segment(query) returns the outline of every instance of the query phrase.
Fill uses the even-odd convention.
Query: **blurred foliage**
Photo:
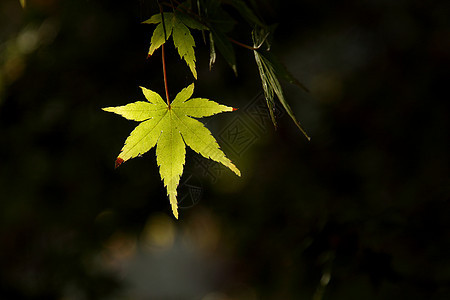
[[[427,299],[450,299],[450,253],[449,106],[446,88],[449,66],[449,7],[447,1],[351,1],[341,2],[302,0],[294,4],[281,1],[260,1],[260,16],[268,23],[279,22],[272,50],[285,62],[289,70],[310,89],[309,95],[285,84],[292,108],[313,139],[308,144],[281,110],[276,133],[271,126],[269,116],[259,115],[264,123],[257,123],[251,111],[258,111],[259,75],[250,50],[237,50],[238,78],[219,56],[210,73],[208,48],[198,44],[198,93],[241,109],[237,113],[207,127],[224,139],[247,130],[246,137],[222,145],[235,150],[234,160],[244,175],[238,180],[220,169],[209,168],[206,160],[197,160],[188,151],[186,172],[181,180],[191,198],[196,191],[196,202],[186,203],[182,221],[173,221],[152,154],[131,162],[120,170],[114,170],[114,157],[122,142],[134,125],[101,112],[100,107],[118,105],[141,99],[138,84],[163,93],[160,61],[146,59],[151,33],[140,23],[159,10],[153,1],[121,1],[29,0],[25,11],[16,0],[0,1],[0,127],[2,164],[0,168],[0,299]],[[173,94],[192,80],[178,69],[181,63],[175,49],[168,48],[170,89]],[[242,23],[232,32],[237,40],[251,42],[251,36],[242,35]]]

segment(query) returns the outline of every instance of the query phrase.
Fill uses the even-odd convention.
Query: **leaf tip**
[[[226,165],[239,177],[241,177],[241,173],[239,169],[232,163],[230,161],[230,165]]]
[[[232,107],[232,111],[237,111],[239,109],[237,108]]]
[[[169,198],[173,214],[176,219],[178,219],[178,205],[176,197],[177,196],[173,194],[169,194]]]
[[[122,158],[118,157],[115,162],[115,169],[119,167],[124,161]]]
[[[300,130],[306,138],[308,141],[308,143],[311,139],[310,137],[303,128],[297,120],[296,124]]]
[[[235,64],[231,66],[232,69],[236,77],[238,76],[237,68]]]

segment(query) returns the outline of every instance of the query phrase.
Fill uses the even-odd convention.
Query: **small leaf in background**
[[[25,10],[26,4],[26,0],[20,0],[20,3],[23,9],[24,8]]]
[[[116,160],[116,168],[124,162],[147,152],[156,145],[156,155],[161,177],[166,187],[174,216],[178,219],[177,190],[185,161],[185,144],[202,156],[223,164],[239,176],[240,172],[236,167],[224,154],[209,130],[200,122],[195,119],[214,115],[222,112],[233,111],[234,109],[203,98],[190,98],[194,90],[194,83],[179,92],[171,104],[167,105],[158,94],[145,88],[141,88],[148,102],[139,101],[122,106],[103,108],[103,110],[118,114],[128,119],[141,122],[131,133]]]
[[[233,46],[227,37],[223,32],[215,30],[216,29],[211,28],[210,31],[212,33],[212,37],[214,45],[216,46],[218,51],[221,53],[225,60],[230,66],[234,72],[237,77],[236,57],[235,52]]]
[[[211,32],[209,33],[210,45],[210,55],[209,66],[209,70],[211,70],[214,63],[215,63],[216,59],[216,54],[214,42],[213,36]]]
[[[311,139],[296,118],[290,106],[284,97],[283,91],[280,83],[277,77],[277,72],[272,61],[262,54],[257,50],[254,50],[255,61],[256,61],[260,75],[264,92],[270,115],[275,126],[276,126],[275,116],[273,112],[274,106],[274,94],[276,94],[280,102],[288,114],[300,130],[309,141]],[[252,33],[253,40],[255,47],[262,44],[267,36],[265,30],[258,30],[254,29]],[[288,76],[293,76],[286,71]]]
[[[266,70],[265,71],[265,66],[262,58],[259,52],[255,51],[254,52],[255,60],[257,64],[261,79],[264,93],[270,116],[273,123],[275,127],[275,129],[277,125],[274,113],[275,104],[274,101],[274,91],[272,87],[270,85],[270,79],[268,78],[268,74]]]
[[[202,4],[198,6],[202,13],[201,14],[210,31],[210,62],[209,66],[210,70],[216,59],[216,49],[221,54],[232,69],[237,77],[236,57],[233,46],[226,35],[226,33],[232,30],[237,22],[221,7],[221,2],[216,0],[205,0],[199,2]]]

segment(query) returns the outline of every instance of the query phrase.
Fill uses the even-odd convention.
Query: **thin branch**
[[[229,37],[228,38],[229,40],[234,43],[240,46],[250,50],[258,50],[260,46],[258,47],[254,47],[244,44],[233,39]]]

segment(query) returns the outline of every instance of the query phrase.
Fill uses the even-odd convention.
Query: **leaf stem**
[[[170,102],[168,88],[167,80],[167,76],[165,60],[165,51],[164,44],[162,44],[162,61],[163,69],[164,83],[166,96],[166,100],[169,107],[170,109]]]
[[[164,82],[166,97],[167,104],[170,110],[170,101],[168,89],[167,78],[167,74],[165,60],[165,42],[161,45],[162,54],[162,58],[163,74]],[[160,11],[162,19],[163,28],[165,41],[167,40],[166,30],[165,25],[163,10],[161,4],[157,0]]]

